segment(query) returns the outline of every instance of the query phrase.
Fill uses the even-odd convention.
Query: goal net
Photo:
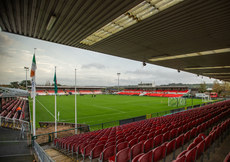
[[[168,106],[173,107],[177,107],[186,105],[186,98],[178,97],[169,97],[168,100]]]
[[[207,102],[211,101],[211,99],[210,95],[204,95],[206,96],[202,96],[202,102]]]

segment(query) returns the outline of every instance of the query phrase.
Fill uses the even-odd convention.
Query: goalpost
[[[168,106],[173,107],[177,107],[186,105],[186,98],[178,97],[169,97],[168,100]]]
[[[205,95],[203,96],[202,97],[202,102],[207,102],[211,101],[211,99],[210,95]]]

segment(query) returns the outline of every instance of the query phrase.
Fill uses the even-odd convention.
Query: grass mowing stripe
[[[36,101],[49,113],[55,120],[55,116],[42,104],[37,98]]]
[[[110,95],[98,95],[95,97],[90,96],[92,95],[88,95],[80,96],[78,94],[77,99],[78,123],[96,124],[118,120],[123,119],[150,114],[157,112],[168,111],[166,110],[176,109],[176,107],[168,107],[168,98],[159,97],[137,96],[132,96]],[[60,121],[66,121],[74,123],[75,119],[74,102],[74,95],[69,96],[57,96],[57,112],[60,111]],[[36,100],[36,115],[37,127],[38,125],[38,121],[54,121],[53,117],[51,117],[43,107]],[[54,96],[38,96],[36,97],[50,112],[50,113],[54,114]],[[194,105],[203,103],[201,99],[193,99],[193,106]],[[187,99],[187,105],[185,106],[190,106],[192,103],[192,99]],[[32,102],[29,102],[31,110],[32,112]]]

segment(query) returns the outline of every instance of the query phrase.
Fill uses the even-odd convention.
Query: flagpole
[[[57,111],[56,113],[57,109],[56,105],[57,107],[56,102],[56,91],[55,94],[55,132],[57,132]],[[57,133],[55,133],[55,138],[57,138]],[[55,76],[56,74],[56,65],[55,67]],[[56,84],[56,83],[55,82],[55,84]]]
[[[35,136],[36,135],[36,124],[35,123],[36,120],[35,120],[35,111],[37,110],[35,109],[35,97],[37,97],[35,96],[35,89],[34,89],[34,91],[33,91],[33,136]],[[35,84],[35,77],[34,77],[34,83],[33,84]],[[35,88],[35,87],[34,87]]]
[[[75,134],[77,134],[77,103],[76,90],[76,67],[75,69]]]
[[[35,101],[36,93],[36,89],[35,78],[35,74],[32,79],[33,80],[32,84],[34,84],[33,87],[34,87],[33,92],[33,136],[37,135],[36,134],[36,118],[35,120],[36,116],[35,114],[37,113],[35,112],[36,110],[35,106],[37,105],[35,104],[36,100]],[[34,57],[35,55],[36,47],[35,49],[34,47]]]

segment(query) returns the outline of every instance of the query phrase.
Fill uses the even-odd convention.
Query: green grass
[[[83,96],[77,96],[78,123],[83,123],[92,125],[93,124],[97,124],[116,120],[129,118],[158,112],[166,111],[167,110],[174,109],[177,107],[168,107],[168,98],[140,96],[129,96],[107,95],[98,95],[94,98],[91,97],[91,95],[85,95]],[[54,118],[48,113],[47,108],[54,115],[54,96],[38,96],[35,98],[39,101],[36,101],[36,125],[38,126],[38,121],[54,121]],[[57,96],[57,109],[60,113],[60,122],[70,122],[74,123],[74,95],[70,96]],[[201,99],[193,99],[193,103],[194,105],[203,103]],[[192,105],[191,99],[187,99],[187,106]],[[32,113],[32,100],[30,100],[30,108]],[[41,105],[43,103],[44,107]]]

